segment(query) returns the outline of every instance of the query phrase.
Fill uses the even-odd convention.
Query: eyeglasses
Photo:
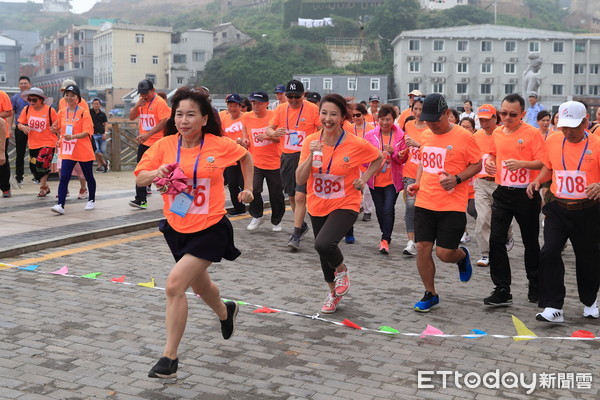
[[[286,94],[286,97],[289,99],[299,99],[303,96],[301,95],[296,95]]]
[[[362,117],[363,114],[361,113],[356,113],[358,114],[353,114],[353,117],[357,118]]]
[[[515,118],[519,116],[521,114],[511,112],[511,113],[504,111],[499,111],[498,114],[502,117],[510,116],[511,118]]]
[[[419,101],[423,102],[425,99],[425,97],[421,97],[415,96],[414,98],[413,96],[413,101]]]
[[[28,97],[27,100],[29,103],[34,103],[38,101],[40,99],[37,97]]]

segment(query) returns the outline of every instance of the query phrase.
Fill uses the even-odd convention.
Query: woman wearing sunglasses
[[[50,171],[51,163],[55,152],[57,141],[57,135],[51,131],[52,124],[58,119],[56,111],[48,105],[52,103],[52,98],[48,98],[40,88],[34,87],[21,93],[21,98],[29,103],[22,111],[19,118],[17,128],[27,135],[27,143],[29,150],[30,160],[35,180],[40,182],[40,189],[37,197],[45,197],[51,192],[47,182]]]

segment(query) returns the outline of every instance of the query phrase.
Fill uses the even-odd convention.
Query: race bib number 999
[[[345,196],[344,178],[341,176],[332,175],[332,174],[315,173],[313,175],[314,179],[313,184],[313,191],[316,196],[323,199],[332,199],[341,198]]]

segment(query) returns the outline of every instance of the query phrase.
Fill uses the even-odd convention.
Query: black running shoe
[[[239,306],[237,302],[233,301],[228,301],[224,303],[227,309],[227,316],[226,320],[221,320],[221,328],[222,334],[224,339],[230,339],[233,335],[235,331],[236,319],[239,310]]]
[[[508,290],[504,288],[500,288],[496,287],[489,297],[484,299],[484,304],[495,307],[508,306],[512,305],[512,296]]]
[[[178,359],[173,360],[163,356],[159,360],[149,372],[148,377],[155,378],[172,379],[177,377]]]

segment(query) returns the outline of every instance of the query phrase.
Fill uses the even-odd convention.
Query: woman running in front
[[[164,203],[163,212],[166,219],[160,222],[159,227],[176,261],[168,276],[166,284],[166,323],[167,337],[163,355],[150,371],[148,376],[154,378],[175,378],[178,367],[178,347],[185,329],[188,315],[186,291],[190,286],[214,312],[221,321],[221,331],[224,339],[229,339],[234,333],[238,304],[233,301],[222,302],[219,289],[209,276],[208,267],[214,262],[220,262],[222,258],[233,261],[242,253],[234,246],[233,227],[226,216],[223,172],[226,167],[240,161],[244,176],[245,188],[237,197],[242,202],[248,203],[252,200],[253,162],[247,150],[229,138],[221,136],[221,127],[205,92],[196,89],[180,88],[173,98],[172,116],[179,134],[164,137],[150,147],[136,167],[136,184],[143,187],[149,185],[157,178],[167,178],[172,172],[184,174],[188,186],[181,191],[174,189],[175,183],[160,186],[163,192],[173,193],[163,195]],[[177,167],[183,171],[174,171]]]
[[[324,314],[335,312],[339,303],[350,287],[348,272],[343,256],[338,246],[340,241],[356,221],[360,208],[361,194],[366,182],[381,166],[383,157],[379,150],[364,140],[342,129],[343,124],[349,117],[346,101],[341,95],[329,94],[322,99],[319,112],[322,131],[309,135],[303,143],[299,166],[296,172],[296,180],[299,185],[307,184],[307,208],[311,221],[315,238],[315,248],[319,255],[322,269],[329,291],[321,310]],[[361,177],[360,170],[362,163],[372,163]]]

